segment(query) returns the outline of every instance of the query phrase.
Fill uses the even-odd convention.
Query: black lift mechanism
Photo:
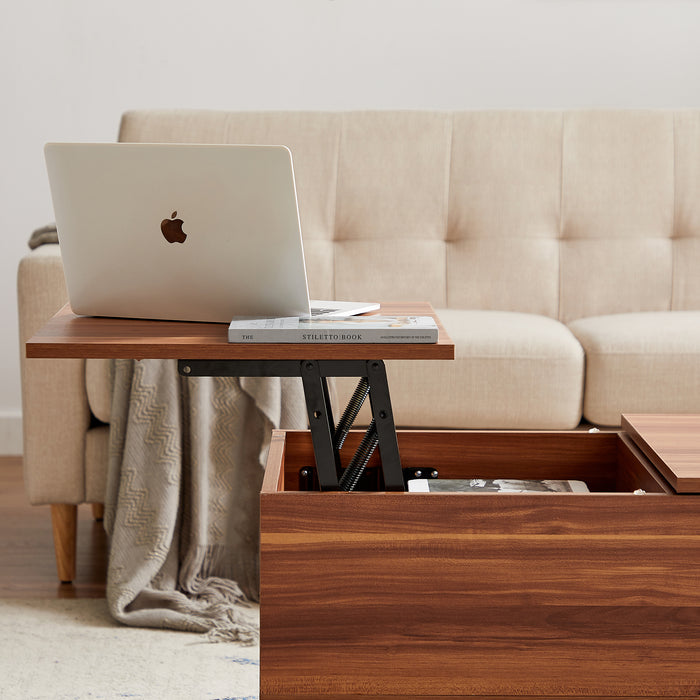
[[[384,362],[378,360],[178,360],[178,370],[181,375],[189,377],[222,376],[301,377],[303,385],[316,464],[319,487],[325,491],[354,491],[375,448],[379,447],[385,491],[404,491],[404,481]],[[341,464],[340,451],[347,435],[364,401],[369,394],[373,418],[359,447],[346,467]],[[338,424],[334,424],[327,381],[327,377],[359,377],[359,382]]]

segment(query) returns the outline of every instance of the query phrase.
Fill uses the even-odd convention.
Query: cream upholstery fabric
[[[673,285],[671,309],[700,309],[700,111],[676,113],[674,122],[675,144],[674,154],[675,172],[675,197],[673,251]]]
[[[22,389],[24,447],[23,458],[26,493],[32,503],[81,503],[85,497],[85,473],[84,441],[90,418],[85,386],[85,362],[81,360],[26,359],[23,344],[55,313],[67,302],[67,295],[58,245],[44,245],[29,253],[20,262],[17,281]]]
[[[658,312],[620,314],[580,319],[570,324],[570,329],[582,344],[586,355],[586,373],[584,415],[591,422],[607,425],[619,425],[620,413],[689,413],[698,411],[700,392],[700,311]]]
[[[285,143],[293,151],[312,295],[357,296],[393,288],[395,299],[415,298],[418,292],[437,307],[504,310],[543,314],[568,322],[579,317],[629,311],[699,308],[700,176],[700,113],[663,111],[485,112],[256,112],[140,111],[125,114],[119,138],[126,141],[198,141],[240,143]],[[387,269],[402,267],[387,278]]]
[[[454,361],[394,361],[386,363],[395,422],[405,428],[506,429],[570,429],[579,423],[582,409],[584,365],[583,349],[571,332],[562,324],[545,316],[511,312],[438,309],[438,315],[456,345],[458,355]],[[351,380],[336,379],[340,399],[348,400],[356,382]],[[366,425],[372,417],[366,405],[357,422]]]
[[[91,503],[103,503],[107,478],[107,470],[109,443],[109,433],[110,429],[108,425],[99,425],[89,429],[85,435],[85,501]]]
[[[104,423],[110,423],[113,385],[112,361],[103,359],[87,359],[85,365],[87,395],[92,414],[100,421]]]
[[[511,312],[438,309],[439,318],[456,344],[457,356],[454,361],[395,361],[386,363],[395,421],[401,427],[512,429],[568,429],[580,423],[583,395],[584,357],[581,345],[563,324],[544,316]],[[347,400],[354,389],[355,381],[337,379],[338,393]],[[372,417],[366,405],[359,417],[359,422],[367,424]]]
[[[567,321],[582,317],[618,312],[664,310],[670,308],[672,281],[672,249],[674,198],[674,167],[673,114],[662,112],[583,113],[568,114],[563,134],[561,303],[560,318]]]
[[[426,299],[437,308],[537,313],[564,323],[605,314],[700,309],[700,112],[645,111],[487,112],[378,112],[316,113],[136,112],[124,115],[121,140],[160,140],[286,143],[294,156],[312,296],[393,300]],[[573,427],[579,420],[574,407],[581,404],[577,389],[564,400],[558,392],[562,378],[522,360],[514,336],[509,374],[485,369],[495,365],[489,347],[479,346],[467,326],[456,325],[463,357],[451,366],[390,368],[398,418],[404,424],[464,427],[522,427],[527,419],[538,427]],[[620,404],[602,384],[588,380],[585,406],[599,406],[588,417],[618,424]],[[453,397],[442,412],[404,387],[449,394],[456,380],[474,392],[468,401]],[[485,376],[495,388],[491,394],[467,387]],[[700,407],[700,399],[689,394],[669,404]],[[536,376],[538,390],[522,391]],[[536,335],[537,325],[518,328]],[[568,336],[562,328],[558,341]],[[573,354],[567,372],[573,372]]]
[[[454,308],[502,310],[543,314],[557,319],[559,298],[559,250],[562,113],[486,112],[454,114],[451,160],[446,290],[447,306]]]
[[[362,112],[247,112],[155,110],[126,113],[121,122],[120,141],[148,142],[282,143],[293,152],[311,296],[321,298],[431,301],[459,345],[456,362],[389,364],[389,374],[397,419],[403,426],[574,428],[581,418],[583,362],[567,323],[586,351],[584,414],[592,422],[616,425],[621,411],[700,411],[696,316],[667,312],[700,311],[700,111]],[[84,443],[90,415],[85,397],[85,382],[94,415],[108,421],[110,386],[103,362],[22,361],[25,414],[27,485],[32,502],[80,502],[86,494],[86,460],[99,460],[102,448],[97,434]],[[18,283],[22,340],[65,301],[65,291],[56,246],[43,246],[21,261]]]
[[[509,312],[442,309],[438,314],[457,346],[456,361],[389,362],[388,371],[394,413],[398,424],[409,427],[535,429],[570,429],[580,422],[582,401],[584,358],[582,348],[568,329],[557,321],[544,316]]]

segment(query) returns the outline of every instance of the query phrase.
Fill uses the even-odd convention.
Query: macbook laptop
[[[348,316],[379,308],[377,303],[310,301],[309,297],[291,152],[285,146],[158,144],[126,144],[48,143],[44,149],[70,304],[75,314],[86,315],[229,323],[234,317]]]

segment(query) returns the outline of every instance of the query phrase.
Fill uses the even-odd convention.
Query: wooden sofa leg
[[[95,521],[103,521],[104,517],[104,504],[100,503],[92,503],[92,514]]]
[[[51,504],[51,511],[55,553],[59,580],[63,583],[72,582],[75,576],[76,566],[77,522],[77,505],[67,504]]]

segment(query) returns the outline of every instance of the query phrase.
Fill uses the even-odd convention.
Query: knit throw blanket
[[[209,638],[255,643],[258,635],[258,622],[252,601],[259,600],[259,494],[271,428],[307,428],[305,404],[300,380],[273,378],[185,378],[178,375],[176,361],[151,360],[115,360],[108,480],[105,504],[105,526],[110,537],[107,596],[112,615],[124,624],[206,632]]]

